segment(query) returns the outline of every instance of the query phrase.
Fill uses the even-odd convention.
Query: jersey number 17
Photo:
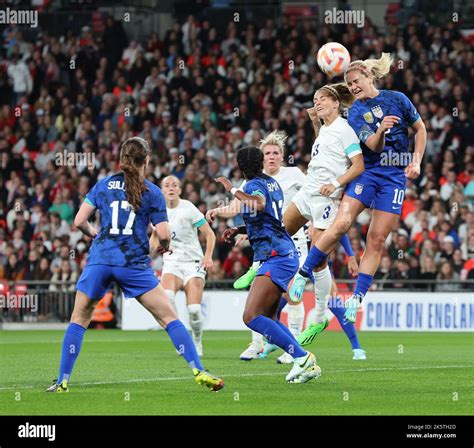
[[[112,209],[112,225],[110,230],[110,234],[116,235],[120,234],[120,229],[118,227],[118,223],[119,209],[126,210],[130,212],[125,228],[122,229],[122,234],[125,235],[130,235],[133,233],[132,229],[135,218],[135,214],[128,201],[114,201],[109,205]]]

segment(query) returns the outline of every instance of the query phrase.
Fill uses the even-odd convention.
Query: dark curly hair
[[[242,172],[246,179],[252,179],[262,173],[263,169],[263,162],[264,156],[262,151],[256,147],[252,146],[248,146],[240,149],[237,153],[237,161],[239,168]]]

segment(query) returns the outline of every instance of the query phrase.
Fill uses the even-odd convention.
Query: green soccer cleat
[[[257,273],[257,269],[255,269],[252,265],[247,272],[239,278],[233,283],[233,288],[237,290],[240,290],[248,288],[252,283]]]
[[[56,380],[54,380],[52,386],[51,386],[46,390],[47,392],[56,393],[68,393],[69,391],[67,380],[64,379],[59,385]]]
[[[192,370],[197,384],[204,385],[210,390],[216,392],[220,390],[224,387],[224,381],[217,377],[212,375],[207,371],[203,370],[201,371],[196,368]]]
[[[311,324],[296,338],[298,343],[302,346],[306,346],[312,343],[316,337],[326,329],[329,324],[328,318],[325,318],[325,320],[323,323],[315,324]]]

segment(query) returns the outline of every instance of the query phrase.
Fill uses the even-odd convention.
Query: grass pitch
[[[204,364],[211,372],[224,378],[226,385],[222,392],[212,393],[195,383],[185,362],[176,353],[164,331],[134,332],[88,330],[72,378],[69,394],[49,394],[44,391],[58,373],[63,331],[0,331],[0,415],[290,415],[471,415],[474,407],[474,335],[467,333],[360,333],[360,340],[368,355],[367,361],[353,361],[349,343],[343,333],[325,332],[308,348],[316,354],[322,370],[321,378],[305,384],[286,384],[285,377],[291,366],[276,364],[277,352],[265,360],[241,361],[237,358],[250,341],[250,332],[204,332]]]

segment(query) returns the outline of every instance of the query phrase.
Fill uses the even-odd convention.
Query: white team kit
[[[284,201],[282,209],[282,213],[284,213],[297,194],[301,189],[306,181],[306,177],[302,171],[297,167],[288,167],[282,166],[276,175],[272,176],[278,183],[282,189],[284,197]],[[307,256],[308,252],[307,239],[303,228],[300,228],[292,237],[296,247],[301,267]],[[246,182],[245,180],[238,189],[242,190]]]
[[[178,205],[173,208],[167,208],[168,219],[171,231],[171,243],[172,253],[165,253],[163,257],[163,266],[162,275],[168,273],[180,278],[185,285],[189,279],[196,277],[201,278],[205,281],[206,273],[205,269],[201,265],[203,257],[203,252],[198,237],[197,229],[206,223],[204,215],[188,200],[180,199]]]
[[[335,219],[344,188],[339,188],[329,197],[323,196],[319,192],[321,186],[332,182],[345,173],[351,165],[350,158],[362,153],[358,137],[345,119],[339,116],[329,126],[325,125],[321,126],[319,134],[312,146],[311,160],[309,164],[305,183],[299,192],[294,196],[293,201],[303,217],[311,221],[315,229],[327,229]]]

